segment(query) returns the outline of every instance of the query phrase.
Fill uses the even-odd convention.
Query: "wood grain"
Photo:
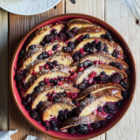
[[[8,128],[8,13],[4,11],[1,8],[0,11],[0,26],[1,24],[0,29],[0,67],[1,65],[0,72],[0,130],[7,130]]]
[[[12,14],[9,15],[9,53],[10,57],[11,57],[17,45],[17,44],[21,39],[31,28],[44,21],[48,18],[59,14],[62,14],[64,10],[63,9],[63,2],[62,0],[57,6],[55,10],[54,8],[49,11],[39,15],[31,16],[20,16]],[[53,140],[53,138],[50,138],[50,137],[43,134],[36,130],[26,122],[24,118],[19,112],[17,109],[17,108],[13,102],[12,97],[10,97],[9,118],[9,129],[13,129],[17,128],[19,131],[19,132],[12,136],[13,140],[21,140],[25,138],[27,134],[28,135],[35,135],[45,139],[43,140]]]
[[[106,21],[119,31],[128,43],[132,52],[136,63],[137,75],[137,84],[134,99],[128,111],[122,120],[112,129],[107,133],[106,138],[108,140],[139,140],[140,138],[140,118],[139,113],[140,115],[139,106],[140,108],[140,103],[139,98],[140,100],[140,93],[139,95],[140,89],[140,75],[139,71],[140,67],[140,54],[139,56],[140,50],[140,26],[138,25],[136,25],[134,17],[132,15],[125,4],[124,1],[118,0],[106,0],[106,6],[105,4],[106,9],[106,13],[105,18],[106,16]],[[112,11],[113,8],[113,13]]]

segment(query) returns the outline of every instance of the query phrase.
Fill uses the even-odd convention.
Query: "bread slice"
[[[88,78],[88,75],[92,72],[96,72],[96,76],[100,75],[100,73],[104,71],[107,75],[111,76],[113,74],[117,72],[118,73],[123,77],[121,78],[127,78],[127,74],[124,72],[126,71],[120,70],[112,66],[106,65],[93,65],[91,66],[86,69],[81,73],[82,72],[79,72],[77,77],[76,78],[76,83],[75,81],[76,85],[77,85],[81,83],[84,79]]]
[[[68,30],[70,30],[76,27],[77,28],[79,29],[82,28],[88,27],[95,26],[93,23],[88,20],[84,19],[74,19],[70,20],[67,24],[68,26]]]
[[[121,99],[122,98],[121,93],[122,90],[124,90],[124,88],[118,84],[106,83],[108,84],[96,84],[89,87],[79,94],[78,95],[77,100],[81,100],[85,98],[88,94],[90,94],[94,97],[98,97],[103,95],[107,93],[107,95],[109,95],[117,97]]]
[[[113,62],[118,63],[120,63],[121,64],[123,69],[128,69],[128,64],[124,61],[120,59],[114,57],[108,54],[102,53],[95,53],[91,55],[87,55],[80,60],[80,61],[75,63],[74,66],[76,66],[80,63],[82,63],[87,60],[90,60],[92,62],[102,62],[104,64],[108,65]]]
[[[98,41],[96,40],[103,42],[101,43],[105,43],[107,45],[108,49],[109,52],[107,52],[111,55],[112,54],[114,50],[119,51],[122,55],[120,58],[121,60],[123,58],[123,51],[119,44],[118,44],[113,41],[110,42],[104,39],[100,38],[98,38],[94,37],[94,38],[85,39],[78,44],[75,48],[72,53],[74,54],[75,52],[81,50],[79,49],[84,48],[85,45],[94,41]]]
[[[63,98],[63,100],[62,101],[51,105],[52,106],[46,107],[46,108],[43,113],[42,116],[42,120],[45,121],[49,121],[51,118],[56,117],[56,119],[59,113],[59,111],[67,109],[70,111],[76,106],[72,103],[72,102],[70,98]]]
[[[96,116],[92,114],[89,114],[91,115],[80,117],[76,117],[69,119],[62,124],[61,129],[61,130],[68,129],[68,128],[77,126],[83,124],[88,124],[95,123],[95,122],[103,120],[104,118],[100,116]]]
[[[57,24],[53,25],[48,25],[44,26],[38,30],[36,35],[27,46],[26,49],[27,52],[28,50],[31,45],[35,45],[40,44],[40,43],[46,35],[50,34],[52,30],[56,30],[58,34],[60,32],[64,26],[64,24]]]
[[[71,56],[71,55],[64,53],[57,53],[57,54],[53,56],[53,57],[48,60],[50,62],[57,61],[59,66],[60,65],[68,66],[72,64],[73,60]]]
[[[62,85],[64,86],[59,86],[51,87],[51,88],[44,91],[36,95],[32,98],[32,103],[31,108],[34,109],[36,108],[40,101],[41,102],[47,101],[48,97],[47,98],[47,94],[52,94],[54,91],[55,94],[64,92],[65,90],[66,94],[68,92],[72,92],[77,93],[80,91],[76,88],[75,88],[71,85]]]
[[[28,57],[28,65],[32,62],[33,62],[32,66],[29,68],[29,72],[27,76],[25,78],[25,82],[26,84],[31,77],[32,77],[32,73],[33,71],[37,73],[38,71],[39,73],[40,67],[41,65],[43,67],[46,63],[48,59],[49,58],[45,59],[44,59],[40,61],[35,61],[33,60],[37,59],[38,55],[42,53],[43,50],[40,50],[42,51],[38,51],[35,55],[34,53],[29,59]],[[55,41],[55,42],[47,44],[44,48],[44,51],[50,51],[51,49],[52,56],[53,56],[55,52],[52,50],[53,46],[55,45],[59,45],[58,50],[57,48],[57,52],[61,51],[64,46],[66,46],[66,43],[62,41]],[[25,63],[22,68],[22,69],[27,68],[24,66],[27,66],[27,62],[25,60],[24,64]]]
[[[77,34],[76,34],[74,38],[69,39],[68,42],[74,42],[80,37],[88,34],[89,36],[89,38],[98,37],[102,36],[101,35],[106,33],[106,31],[102,28],[99,26],[90,26],[92,27],[87,27],[79,29]]]
[[[36,86],[38,86],[39,82],[41,82],[41,81],[45,79],[43,78],[51,79],[52,78],[63,77],[67,77],[71,74],[58,71],[56,71],[54,72],[50,71],[46,73],[41,75],[42,76],[38,76],[38,77],[33,83],[27,90],[24,95],[25,98],[28,94],[32,94],[33,91]]]
[[[86,99],[85,102],[84,100],[82,104],[85,104],[83,105],[81,110],[83,110],[79,113],[79,117],[86,116],[90,115],[92,112],[96,110],[99,106],[102,107],[105,103],[110,102],[117,102],[121,99],[114,96],[101,96],[101,97],[94,99],[96,100],[92,99],[93,100],[89,99]]]

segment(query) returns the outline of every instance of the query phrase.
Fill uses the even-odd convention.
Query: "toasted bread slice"
[[[36,86],[38,86],[39,82],[43,80],[45,79],[43,78],[48,78],[48,79],[60,77],[67,77],[71,74],[67,73],[66,73],[58,71],[52,72],[50,71],[38,77],[34,82],[27,90],[24,95],[25,97],[29,94],[31,94]]]
[[[37,35],[33,38],[29,44],[27,45],[26,50],[27,51],[31,45],[33,45],[40,44],[40,43],[46,35],[50,34],[52,30],[56,30],[58,34],[64,26],[63,24],[57,24],[55,25],[47,25],[41,28],[37,31]]]
[[[77,77],[76,78],[76,85],[80,84],[84,79],[88,78],[88,76],[91,72],[95,71],[93,72],[96,72],[96,76],[100,75],[100,73],[104,71],[106,74],[110,76],[111,75],[117,72],[118,73],[123,77],[121,78],[127,78],[127,73],[126,75],[125,71],[117,69],[117,68],[107,65],[93,65],[91,66],[86,69],[81,73],[82,72],[79,72]]]
[[[118,59],[114,57],[113,57],[110,55],[103,53],[95,53],[91,55],[87,55],[80,60],[80,61],[75,63],[74,66],[77,66],[79,64],[77,63],[82,63],[87,60],[90,60],[92,62],[99,62],[97,61],[104,63],[102,64],[107,64],[108,65],[113,62],[118,63],[120,63],[121,64],[123,69],[128,69],[128,64],[124,61],[120,59]]]
[[[74,19],[70,20],[67,24],[68,26],[68,30],[70,30],[76,27],[79,29],[80,28],[88,27],[95,26],[93,23],[87,20],[83,19]]]
[[[45,109],[42,116],[43,121],[49,121],[52,117],[56,117],[56,119],[59,113],[59,111],[67,109],[70,111],[76,106],[71,102],[72,101],[68,98],[64,98],[62,102],[57,103],[53,104]]]
[[[40,68],[40,66],[44,66],[46,63],[48,59],[43,59],[43,60],[34,62],[33,67],[32,65],[28,74],[25,79],[25,83],[29,82],[28,81],[32,76],[32,72],[35,71],[36,73],[39,72]],[[58,50],[57,48],[57,52],[62,50],[63,46],[66,46],[66,43],[62,41],[56,41],[52,43],[51,43],[47,45],[46,45],[44,49],[46,50],[44,51],[48,51],[51,50],[53,56],[54,52],[55,53],[52,49],[54,45],[59,45]],[[40,52],[41,51],[36,52],[39,54],[35,56],[36,55],[31,56],[31,57],[30,59],[29,57],[28,64],[30,63],[38,57],[38,55],[42,53],[42,51]],[[33,56],[34,58],[33,60],[32,58]],[[23,62],[26,63],[26,62],[27,61]],[[26,66],[22,67],[25,68],[25,67]]]
[[[86,100],[82,102],[86,102],[83,104],[86,106],[82,106],[83,108],[79,115],[79,117],[90,115],[93,111],[95,111],[99,106],[103,106],[105,103],[110,102],[117,102],[121,99],[113,96],[101,96],[101,97],[94,99],[96,100],[92,99],[94,100],[90,100],[86,99]]]
[[[72,64],[73,60],[71,56],[71,55],[64,53],[57,53],[57,54],[52,57],[52,58],[48,60],[50,62],[57,61],[59,65],[61,65],[68,66]]]
[[[101,35],[106,33],[106,31],[102,28],[98,26],[94,26],[90,27],[87,27],[79,29],[77,34],[76,34],[74,38],[69,39],[68,42],[74,42],[80,37],[88,34],[89,36],[89,38],[98,37],[102,36]]]
[[[73,92],[77,93],[80,91],[76,88],[75,88],[71,85],[65,85],[61,86],[56,86],[44,91],[36,96],[33,97],[32,102],[31,108],[34,109],[36,108],[39,103],[39,102],[43,101],[41,102],[46,101],[47,101],[48,97],[47,96],[48,92],[50,94],[54,92],[54,93],[58,94],[56,93],[61,93],[65,91],[66,92]]]
[[[107,95],[109,95],[117,97],[121,99],[122,98],[121,93],[122,90],[125,90],[123,87],[118,84],[106,83],[108,84],[96,84],[89,87],[82,92],[83,93],[78,94],[77,100],[81,100],[85,98],[88,94],[90,94],[95,97],[96,95],[97,97],[102,96],[102,95],[107,93]]]
[[[95,122],[103,120],[104,118],[100,116],[96,116],[92,114],[89,114],[91,115],[80,117],[76,117],[69,119],[62,124],[61,129],[62,130],[67,129],[71,127],[77,126],[83,124],[88,124],[95,123]]]
[[[74,54],[75,52],[81,50],[79,49],[84,48],[84,46],[88,43],[90,43],[97,40],[103,42],[101,43],[105,43],[108,47],[108,51],[110,52],[107,52],[111,55],[115,49],[116,50],[119,51],[122,55],[120,58],[122,59],[123,57],[123,51],[119,44],[116,43],[112,41],[113,42],[110,42],[104,39],[100,38],[95,38],[97,37],[86,39],[82,41],[77,45],[73,51]]]

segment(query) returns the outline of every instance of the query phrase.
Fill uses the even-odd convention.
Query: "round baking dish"
[[[118,123],[118,122],[124,115],[128,109],[132,101],[134,94],[136,80],[136,76],[135,65],[133,57],[131,52],[127,44],[121,35],[113,28],[105,22],[99,19],[88,15],[78,14],[65,14],[61,15],[51,18],[40,24],[31,30],[20,42],[17,47],[13,56],[11,67],[10,79],[10,83],[13,97],[17,107],[23,115],[28,121],[31,124],[40,131],[44,132],[46,134],[59,139],[69,139],[76,140],[87,139],[95,137],[100,135],[104,133],[110,129],[115,125]],[[130,89],[129,87],[130,98],[126,100],[121,108],[110,122],[98,131],[94,132],[95,133],[90,133],[86,135],[72,135],[60,132],[48,131],[40,124],[38,122],[31,118],[27,111],[24,107],[21,102],[21,98],[16,86],[16,82],[14,79],[15,74],[15,70],[17,66],[18,56],[20,51],[28,37],[36,30],[39,28],[48,24],[51,24],[60,21],[66,20],[73,18],[81,18],[86,19],[94,23],[99,25],[104,28],[111,33],[113,37],[122,47],[128,57],[129,61],[130,68],[132,73],[129,78],[129,79],[131,79]]]

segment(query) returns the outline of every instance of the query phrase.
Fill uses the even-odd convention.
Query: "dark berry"
[[[115,50],[114,50],[112,54],[113,57],[117,58],[119,54],[119,52]]]
[[[108,48],[106,44],[104,44],[104,46],[103,51],[107,53],[108,52]]]
[[[105,83],[109,80],[110,76],[106,75],[106,73],[105,72],[101,72],[100,76],[97,78],[97,82],[99,80],[100,81],[104,83]]]
[[[56,35],[57,35],[57,32],[54,28],[51,32],[51,34]]]
[[[32,111],[30,114],[30,116],[34,119],[39,121],[40,119],[39,115],[37,111]]]
[[[57,85],[58,84],[58,80],[56,79],[54,79],[53,82],[54,85]]]
[[[81,67],[83,67],[83,63],[79,63],[78,65],[79,69]]]
[[[98,107],[97,111],[100,112],[102,111],[102,108],[100,107]]]
[[[67,37],[65,34],[61,32],[62,33],[58,33],[60,34],[58,35],[60,39],[64,41],[65,39],[66,41]]]
[[[121,80],[120,82],[121,86],[125,89],[127,88],[127,84],[123,81],[125,80]]]
[[[109,120],[111,120],[113,117],[113,115],[108,115],[106,119]]]
[[[117,62],[111,62],[110,65],[115,67],[121,70],[122,68],[123,70],[123,67],[121,63]]]
[[[118,73],[116,73],[111,76],[111,81],[114,83],[119,83],[120,82],[122,78],[120,74]]]
[[[66,34],[68,38],[70,38],[74,37],[74,33],[69,31],[67,31]]]
[[[46,42],[44,40],[40,42],[40,45],[45,46]]]
[[[22,76],[20,74],[16,74],[14,79],[19,82],[20,81],[22,80]]]
[[[72,48],[70,47],[63,47],[63,51],[66,52],[72,52]]]
[[[38,84],[43,87],[44,85],[45,87],[45,85],[44,81],[42,81]]]
[[[71,31],[74,33],[76,33],[78,30],[77,26],[76,28],[75,26]]]
[[[68,132],[71,134],[76,134],[76,132],[77,132],[75,127],[70,127],[69,129],[68,127]]]
[[[106,113],[110,113],[113,114],[113,113],[116,109],[115,105],[111,103],[107,103],[103,108]]]
[[[46,43],[49,43],[51,40],[51,36],[49,35],[47,35],[45,36],[43,41]]]
[[[89,34],[87,34],[82,38],[85,39],[86,39],[90,37]]]
[[[48,58],[49,56],[47,52],[44,52],[38,56],[38,60],[39,58],[40,60]]]
[[[37,85],[34,89],[35,92],[39,92],[40,91],[40,87],[38,86]]]
[[[58,64],[58,63],[55,59],[53,62],[53,65],[57,66]]]
[[[76,127],[77,131],[81,134],[86,134],[89,130],[87,125],[82,124]]]
[[[101,35],[101,37],[110,41],[112,40],[112,35],[111,37],[110,33],[106,32],[108,33]]]
[[[75,61],[81,60],[80,59],[80,58],[77,52],[75,52],[72,56],[74,60]]]
[[[87,61],[84,61],[83,65],[86,67],[90,66],[91,62],[90,60],[85,60]]]
[[[36,48],[36,45],[30,45],[29,48],[29,50],[34,50],[32,49]]]
[[[96,123],[92,123],[91,126],[92,128],[96,129],[100,127],[101,126],[100,122],[94,122]]]
[[[96,49],[99,51],[103,50],[102,49],[102,42],[101,41],[97,43],[99,44],[96,45]]]
[[[122,104],[122,101],[118,101],[116,104],[117,108],[120,108]]]
[[[54,45],[52,48],[53,51],[56,51],[58,47],[58,45]]]
[[[74,42],[69,42],[68,45],[68,47],[72,48],[72,51],[75,47],[75,46]]]
[[[124,99],[128,99],[130,96],[128,92],[126,91],[122,91],[121,93]]]
[[[85,89],[87,86],[87,84],[86,83],[82,83],[78,85],[78,88],[81,90]]]

